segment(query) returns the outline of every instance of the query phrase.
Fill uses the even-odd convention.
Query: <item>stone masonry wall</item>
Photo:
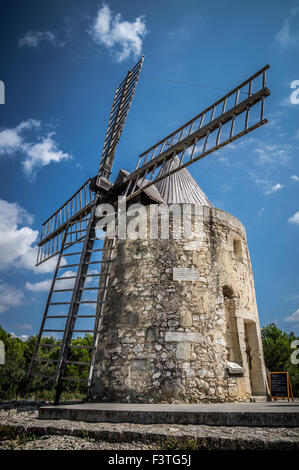
[[[258,317],[252,272],[244,227],[234,216],[217,209],[196,205],[196,214],[192,214],[193,228],[197,235],[195,239],[162,239],[118,240],[111,268],[111,278],[101,324],[100,338],[89,399],[96,401],[187,403],[209,401],[247,401],[251,395],[265,395],[265,374]],[[243,367],[245,373],[237,376],[228,374],[227,361],[236,362]]]

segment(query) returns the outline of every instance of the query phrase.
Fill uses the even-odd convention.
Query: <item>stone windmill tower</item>
[[[185,402],[243,400],[266,394],[266,380],[253,278],[245,231],[241,222],[230,214],[214,207],[192,177],[186,167],[264,124],[264,100],[270,93],[266,85],[266,66],[201,113],[140,155],[136,169],[131,173],[121,170],[113,184],[109,181],[115,152],[143,62],[143,57],[117,89],[112,109],[98,175],[83,186],[43,224],[38,264],[58,253],[58,261],[29,375],[34,375],[41,348],[50,346],[41,341],[42,335],[53,331],[62,333],[61,347],[53,379],[57,386],[56,404],[59,400],[64,380],[86,380],[90,399],[98,401],[145,402]],[[72,350],[77,347],[72,340],[81,332],[92,333],[91,357],[86,363],[72,360]],[[82,378],[72,377],[67,369],[73,363],[83,366]],[[68,313],[55,315],[48,313],[56,305],[68,305]],[[50,319],[64,319],[64,327],[51,329],[46,326]],[[109,214],[105,237],[99,237],[98,228],[105,218],[104,213]],[[77,269],[73,276],[58,275],[64,267]],[[94,315],[84,314],[84,304],[95,304]],[[73,278],[74,285],[58,290],[57,284]],[[70,299],[54,302],[53,295],[70,293]],[[96,293],[95,300],[84,300],[84,293],[89,290]],[[92,327],[78,328],[77,323],[92,319]],[[78,262],[66,265],[64,260],[69,256],[77,256]],[[98,279],[96,287],[90,287],[88,281],[94,276]],[[138,211],[138,222],[132,232],[132,220]],[[126,205],[126,211],[117,210],[117,201]],[[92,271],[94,263],[101,266],[97,272]],[[167,235],[162,229],[167,218]],[[79,252],[73,249],[81,243]]]

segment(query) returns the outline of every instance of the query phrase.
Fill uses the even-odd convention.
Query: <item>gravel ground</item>
[[[63,420],[38,420],[38,406],[46,404],[35,402],[11,402],[9,403],[0,403],[0,450],[18,449],[25,450],[148,450],[176,448],[189,449],[199,448],[228,449],[299,449],[299,428],[274,428],[236,427],[160,424],[146,425],[130,423],[92,423]],[[178,446],[178,442],[187,442],[188,447],[184,447],[184,443]]]
[[[71,436],[57,436],[45,435],[26,441],[25,439],[0,441],[0,450],[151,450],[158,448],[151,445],[147,445],[140,442],[124,443],[113,443],[102,441],[97,441],[94,439],[87,439]]]
[[[66,435],[38,435],[31,433],[27,436],[22,436],[15,439],[5,439],[5,433],[2,437],[0,432],[0,450],[153,450],[159,447],[152,444],[139,442],[109,442],[88,437],[88,438]],[[28,425],[36,423],[38,426],[41,422],[38,419],[38,407],[47,404],[44,402],[29,402],[14,402],[0,403],[0,426],[8,426],[15,425],[27,428]],[[73,423],[66,422],[68,428],[71,428]]]

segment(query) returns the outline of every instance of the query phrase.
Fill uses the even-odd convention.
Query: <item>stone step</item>
[[[299,427],[299,400],[293,402],[286,402],[281,406],[281,402],[253,403],[196,404],[151,404],[101,403],[85,403],[73,405],[47,406],[39,408],[39,418],[48,420],[57,419],[103,423],[119,423],[123,422],[145,424],[184,424],[218,426],[248,426],[271,427]]]
[[[266,403],[268,400],[269,399],[265,396],[251,396],[250,398],[250,402],[253,403]]]
[[[183,425],[173,425],[165,424],[147,425],[127,423],[91,423],[62,420],[38,420],[31,416],[22,421],[20,418],[21,412],[8,419],[2,414],[0,418],[0,437],[17,436],[37,436],[36,444],[39,436],[57,436],[57,444],[61,436],[72,436],[104,442],[119,443],[152,443],[154,446],[153,451],[158,445],[163,449],[173,449],[169,446],[175,445],[174,449],[180,449],[181,444],[183,449],[188,450],[188,442],[191,446],[189,450],[207,449],[210,455],[212,450],[250,450],[251,454],[253,450],[299,450],[299,439],[298,428],[291,429],[281,428],[269,428],[241,427],[218,427]]]

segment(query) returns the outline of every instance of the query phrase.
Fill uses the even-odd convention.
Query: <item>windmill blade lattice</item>
[[[37,260],[37,266],[55,255],[59,254],[62,244],[64,233],[69,222],[75,223],[72,233],[69,233],[66,242],[71,244],[74,241],[85,236],[87,225],[89,215],[94,203],[94,196],[90,190],[90,185],[91,179],[88,179],[61,207],[42,224],[41,238],[39,244],[39,248]],[[101,189],[101,178],[109,179],[111,173],[116,147],[118,143],[128,114],[144,60],[143,55],[132,70],[128,72],[126,77],[117,88],[114,98],[102,153],[97,178],[98,185]]]
[[[130,108],[134,93],[139,77],[145,56],[142,57],[132,70],[129,71],[126,77],[119,86],[116,91],[111,111],[107,130],[101,157],[98,175],[98,184],[101,177],[109,179],[112,169],[113,162],[116,146],[119,140]]]
[[[271,94],[266,85],[266,70],[270,67],[267,65],[239,85],[230,92],[175,131],[141,154],[135,170],[123,182],[125,197],[129,200],[134,198],[147,188],[175,173],[256,129],[268,122],[264,117],[264,106],[265,98]],[[179,158],[179,165],[170,165],[169,161]],[[169,166],[169,171],[163,171],[165,164]],[[256,111],[259,105],[258,114]],[[244,94],[244,98],[239,100]]]
[[[61,207],[42,224],[41,236],[39,244],[39,248],[36,265],[40,264],[52,257],[60,253],[65,231],[67,227],[71,222],[73,231],[69,231],[65,243],[70,245],[85,235],[89,215],[94,203],[94,195],[90,190],[90,179],[88,179]]]

